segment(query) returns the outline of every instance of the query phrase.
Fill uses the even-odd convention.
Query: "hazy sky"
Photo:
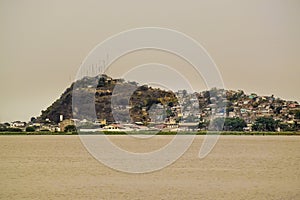
[[[128,29],[148,26],[163,27],[177,30],[192,37],[204,46],[218,66],[226,87],[230,89],[244,89],[247,93],[255,92],[261,95],[274,95],[285,99],[300,101],[299,89],[300,83],[300,0],[237,0],[183,1],[169,0],[133,1],[125,0],[119,1],[113,0],[105,1],[97,0],[93,1],[35,0],[0,0],[0,88],[1,92],[0,109],[0,121],[29,120],[31,116],[39,116],[41,109],[46,109],[72,82],[81,63],[90,51],[99,43],[108,37]],[[157,52],[136,52],[117,61],[110,71],[111,75],[118,76],[117,66],[131,66],[151,62],[160,62],[170,65],[175,65],[185,71],[184,64],[180,65],[180,59]]]

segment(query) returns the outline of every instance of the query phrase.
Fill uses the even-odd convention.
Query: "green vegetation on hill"
[[[84,88],[84,92],[94,95],[95,99],[95,108],[98,119],[105,119],[109,122],[114,122],[111,108],[113,91],[116,86],[118,87],[118,93],[113,96],[118,105],[131,105],[130,114],[131,118],[135,121],[145,122],[149,121],[149,117],[148,113],[143,111],[144,107],[147,110],[154,104],[160,103],[166,105],[170,103],[175,104],[178,102],[174,93],[170,91],[165,91],[149,87],[146,85],[139,86],[134,82],[126,82],[121,79],[113,79],[103,74],[98,77],[86,77],[72,84],[53,104],[43,111],[40,117],[38,117],[37,121],[44,121],[47,119],[58,124],[60,115],[63,115],[65,119],[73,118],[72,107],[72,97],[73,87],[78,86],[75,88]],[[90,106],[85,98],[79,99],[83,111],[86,111],[87,120],[89,116]],[[130,99],[129,104],[126,99],[127,91],[133,88],[135,88],[134,92]],[[96,90],[91,90],[90,86],[95,84],[96,81]],[[79,113],[84,116],[85,116],[85,113]]]

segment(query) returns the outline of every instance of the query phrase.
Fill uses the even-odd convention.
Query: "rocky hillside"
[[[248,123],[254,123],[258,117],[268,117],[285,124],[286,126],[293,127],[300,123],[300,107],[299,102],[282,100],[273,96],[260,96],[256,94],[245,94],[242,90],[236,91],[220,89],[214,88],[208,91],[204,91],[191,94],[184,90],[179,91],[175,93],[171,91],[166,91],[159,89],[152,88],[146,85],[141,86],[134,82],[127,82],[121,79],[113,79],[105,75],[100,75],[96,77],[86,77],[72,84],[51,106],[44,110],[38,119],[41,123],[47,119],[58,124],[60,115],[63,115],[65,119],[75,118],[81,120],[85,119],[91,120],[89,113],[96,112],[98,120],[105,120],[109,123],[116,121],[129,123],[134,122],[139,122],[146,123],[154,120],[153,116],[159,116],[160,110],[153,110],[153,105],[156,105],[166,112],[162,114],[164,120],[190,122],[209,121],[212,114],[216,116],[224,116],[230,118],[239,118]],[[74,109],[72,112],[72,94],[76,97],[78,93],[81,93],[81,98],[76,98],[77,102],[74,102]],[[150,118],[151,113],[154,113]]]
[[[149,121],[149,116],[147,110],[150,109],[153,104],[161,104],[167,106],[172,106],[177,104],[177,100],[175,94],[170,91],[165,91],[149,87],[146,85],[138,86],[138,84],[134,82],[126,82],[121,79],[113,79],[104,74],[97,77],[86,77],[72,84],[54,103],[45,110],[43,110],[40,117],[38,117],[38,121],[42,122],[47,119],[58,124],[60,115],[64,115],[64,119],[77,118],[73,116],[72,107],[72,99],[73,87],[78,88],[78,86],[86,92],[87,94],[95,96],[95,108],[98,120],[106,119],[109,123],[115,121],[112,114],[112,96],[113,98],[113,105],[114,107],[118,106],[118,114],[122,114],[122,110],[126,110],[125,108],[129,109],[130,113],[131,121],[138,121],[145,122]],[[80,103],[80,105],[84,110],[89,111],[90,104],[83,98]],[[97,85],[96,90],[91,89],[91,85],[97,80]],[[127,90],[132,90],[134,91],[130,98],[128,97]],[[114,88],[117,87],[118,92],[113,94]],[[85,117],[88,118],[88,111]],[[84,116],[85,112],[80,114]],[[130,99],[128,103],[128,98]]]

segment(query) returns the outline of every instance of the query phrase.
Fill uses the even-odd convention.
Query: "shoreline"
[[[140,131],[142,132],[119,132],[108,131],[104,132],[88,132],[79,134],[76,132],[0,132],[0,136],[19,135],[29,136],[32,135],[220,135],[224,136],[228,135],[245,136],[300,136],[300,132],[243,132],[223,131],[219,133],[215,134],[214,133],[214,132],[208,134],[204,131],[200,132],[159,132],[157,133]]]

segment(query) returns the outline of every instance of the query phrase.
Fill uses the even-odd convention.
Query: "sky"
[[[299,89],[300,83],[300,0],[221,0],[202,1],[154,0],[149,1],[133,0],[111,0],[107,1],[97,0],[76,1],[66,0],[54,0],[50,1],[40,0],[0,0],[0,88],[1,92],[0,107],[0,122],[19,120],[28,121],[30,117],[40,115],[41,111],[51,105],[74,80],[81,64],[90,51],[98,44],[111,36],[130,29],[141,27],[160,27],[177,30],[191,37],[203,46],[217,65],[226,89],[241,89],[248,93],[254,92],[260,95],[274,95],[283,99],[300,101]],[[176,56],[164,52],[150,51],[133,52],[121,58],[111,65],[107,73],[114,77],[119,77],[133,67],[147,63],[161,63],[175,68],[193,83],[204,89],[205,85],[202,79],[195,76],[186,63]],[[150,76],[146,73],[139,73],[139,80]]]

